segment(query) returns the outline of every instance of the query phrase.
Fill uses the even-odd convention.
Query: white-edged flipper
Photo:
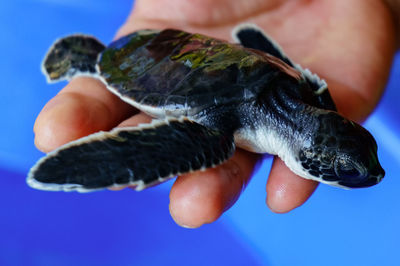
[[[310,85],[315,94],[319,96],[321,104],[325,109],[336,110],[335,105],[331,98],[326,81],[322,79],[317,75],[312,73],[309,69],[305,69],[298,64],[294,63],[285,53],[278,43],[269,36],[260,28],[254,24],[247,23],[239,25],[233,29],[232,34],[233,39],[245,47],[259,50],[272,55],[280,59],[300,72]]]
[[[220,164],[232,156],[235,148],[233,135],[216,130],[207,128],[186,118],[174,119],[166,120],[157,120],[150,124],[135,127],[119,128],[115,129],[110,132],[99,132],[64,145],[41,159],[31,170],[28,176],[27,182],[32,188],[55,191],[74,191],[85,192],[113,187],[136,186],[137,191],[164,181],[177,175],[207,168]]]
[[[233,39],[245,47],[259,50],[265,52],[274,56],[280,59],[289,65],[295,68],[295,65],[286,55],[281,47],[260,28],[256,24],[245,23],[239,25],[233,29],[232,34]]]
[[[42,71],[46,77],[49,83],[65,80],[69,80],[76,76],[95,76],[97,73],[96,67],[98,56],[106,47],[98,40],[94,37],[87,35],[75,34],[56,40],[47,53],[42,63]]]

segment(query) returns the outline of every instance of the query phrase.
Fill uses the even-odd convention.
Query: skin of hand
[[[385,1],[392,13],[393,17],[393,21],[395,24],[396,28],[397,44],[397,48],[399,48],[400,46],[400,0],[385,0]]]
[[[192,0],[137,0],[131,14],[124,25],[119,29],[116,38],[140,29],[156,29],[173,28],[200,33],[226,40],[231,40],[230,32],[235,25],[245,22],[255,23],[262,28],[277,41],[294,61],[316,73],[327,81],[340,113],[356,121],[362,121],[371,112],[378,102],[384,89],[396,47],[395,30],[392,14],[383,1],[371,0],[299,0],[294,1],[272,0]],[[48,152],[65,143],[100,130],[108,130],[120,126],[130,126],[151,121],[150,117],[133,109],[106,90],[102,83],[90,78],[75,78],[47,104],[37,118],[34,128],[36,146],[44,152]],[[181,226],[194,228],[214,221],[235,202],[251,177],[259,156],[239,149],[233,157],[225,163],[215,168],[184,175],[177,178],[170,192],[170,212],[174,220]],[[266,187],[267,195],[266,203],[273,212],[285,213],[303,204],[310,196],[317,186],[316,182],[301,178],[292,173],[279,158],[275,158]]]

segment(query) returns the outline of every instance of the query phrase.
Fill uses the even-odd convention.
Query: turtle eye
[[[337,172],[338,176],[343,177],[353,178],[354,177],[359,177],[360,175],[360,173],[357,169],[353,168],[351,169],[339,169]]]
[[[350,162],[342,158],[340,158],[335,161],[335,171],[337,176],[347,178],[351,178],[360,177],[361,174],[359,170]]]

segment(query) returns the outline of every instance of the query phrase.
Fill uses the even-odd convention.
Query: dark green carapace
[[[239,45],[229,43],[199,34],[191,34],[176,30],[166,30],[160,32],[145,34],[137,32],[122,38],[111,44],[102,54],[99,64],[100,71],[108,84],[127,97],[142,104],[157,106],[164,106],[172,108],[205,107],[211,104],[236,101],[241,102],[246,94],[252,95],[264,84],[279,76],[289,79],[301,80],[301,73],[289,67],[276,58],[256,50],[246,49]],[[232,88],[224,90],[220,88]]]

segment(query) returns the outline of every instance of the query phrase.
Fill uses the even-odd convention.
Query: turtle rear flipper
[[[281,47],[271,38],[264,33],[262,29],[257,26],[253,24],[244,23],[239,25],[235,28],[234,28],[232,32],[232,36],[234,40],[238,42],[245,47],[259,50],[267,53],[276,57],[280,59],[290,66],[295,67],[294,63],[288,58]]]
[[[281,47],[259,27],[253,24],[249,24],[245,23],[238,26],[232,31],[232,35],[235,40],[245,47],[259,50],[272,55],[280,59],[290,66],[301,72],[304,78],[309,84],[311,88],[318,97],[320,107],[326,109],[336,111],[336,107],[330,95],[326,81],[322,79],[317,75],[312,73],[309,69],[305,69],[299,65],[290,60]]]
[[[220,164],[232,156],[235,149],[234,140],[232,134],[225,134],[217,130],[210,129],[187,119],[172,119],[170,120],[156,121],[149,125],[142,125],[137,127],[119,128],[109,132],[100,132],[69,143],[50,153],[39,161],[30,171],[27,182],[31,187],[44,190],[60,191],[58,190],[84,192],[112,187],[120,187],[129,185],[136,186],[136,190],[140,190],[152,185],[162,182],[179,174],[207,168]]]
[[[46,77],[48,82],[55,82],[63,80],[69,80],[78,75],[86,75],[91,76],[97,73],[96,66],[98,55],[106,48],[103,44],[95,38],[91,36],[81,35],[71,35],[57,40],[50,48],[45,57],[42,64],[42,70]]]

